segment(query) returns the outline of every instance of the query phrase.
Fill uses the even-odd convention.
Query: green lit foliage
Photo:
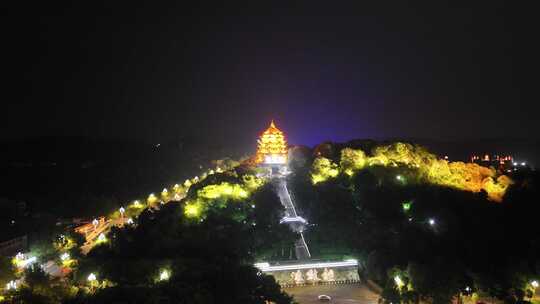
[[[328,159],[319,157],[313,162],[312,179],[314,184],[324,181],[331,177],[336,177],[341,169],[346,174],[350,176],[368,166],[379,166],[386,167],[407,168],[416,172],[416,177],[421,181],[437,185],[445,186],[467,191],[476,192],[485,191],[490,200],[500,202],[508,187],[512,184],[512,180],[504,175],[498,175],[494,169],[481,166],[473,163],[451,162],[438,158],[423,147],[406,143],[397,142],[389,145],[379,146],[373,149],[372,156],[366,156],[365,152],[359,149],[344,148],[341,152],[340,168]]]
[[[311,174],[312,183],[315,184],[326,181],[327,179],[336,177],[339,173],[339,168],[337,164],[333,163],[330,159],[323,157],[319,157],[314,160],[312,169]]]
[[[12,280],[15,279],[15,270],[10,258],[8,257],[0,257],[0,283],[2,287],[6,286],[7,283]]]
[[[237,182],[231,181],[217,181],[214,183],[207,184],[196,190],[195,195],[193,195],[185,202],[184,213],[187,217],[194,218],[199,218],[203,216],[210,207],[225,208],[229,202],[242,202],[246,203],[252,192],[256,190],[264,184],[264,180],[258,178],[252,175],[245,175]]]
[[[362,150],[355,150],[350,148],[346,148],[341,151],[341,158],[340,165],[343,170],[347,175],[352,176],[355,171],[363,169],[366,165],[368,160],[365,154]]]

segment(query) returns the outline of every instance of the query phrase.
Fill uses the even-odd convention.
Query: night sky
[[[525,92],[538,81],[528,76],[538,53],[531,48],[537,38],[535,18],[528,18],[527,7],[512,7],[510,2],[491,1],[471,7],[421,3],[381,2],[377,5],[346,5],[340,1],[325,1],[323,5],[298,5],[294,7],[264,6],[233,6],[229,0],[220,6],[194,7],[176,6],[168,7],[133,4],[96,4],[92,1],[78,1],[77,6],[30,6],[8,8],[2,21],[3,34],[4,114],[0,124],[0,139],[34,136],[83,136],[140,140],[153,143],[194,135],[205,139],[222,138],[252,139],[274,118],[293,143],[313,145],[324,140],[342,141],[353,138],[379,138],[398,137],[442,139],[500,137],[537,137],[538,98]]]

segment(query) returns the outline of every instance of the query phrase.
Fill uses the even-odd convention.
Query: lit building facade
[[[275,126],[274,121],[272,121],[268,129],[265,130],[261,135],[258,141],[258,144],[256,156],[256,163],[259,164],[277,166],[282,165],[286,165],[287,161],[288,151],[287,142],[285,137],[282,131]]]

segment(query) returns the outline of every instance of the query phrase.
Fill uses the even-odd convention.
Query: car
[[[331,301],[331,297],[327,295],[319,295],[318,298],[319,301],[323,302],[327,302]]]

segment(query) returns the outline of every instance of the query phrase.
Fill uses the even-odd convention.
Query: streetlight
[[[6,284],[6,290],[16,289],[17,288],[17,284],[16,281],[12,280]]]
[[[104,234],[102,232],[98,237],[98,242],[105,242],[106,240],[106,238]]]
[[[87,276],[87,280],[91,283],[95,281],[96,281],[96,275],[94,273],[90,273],[88,277]]]
[[[69,259],[70,257],[69,253],[65,252],[67,253],[63,253],[60,257],[61,261],[65,261]]]
[[[531,283],[531,284],[535,289],[539,287],[539,282],[537,280],[533,280]]]
[[[410,202],[404,202],[402,205],[403,210],[406,212],[410,210],[412,206],[412,203]]]
[[[430,217],[429,221],[428,221],[431,226],[434,226],[436,222],[435,219],[431,218]]]
[[[130,225],[134,223],[134,222],[132,218],[128,218],[127,220],[127,224],[131,224]]]
[[[401,288],[404,284],[402,280],[399,275],[396,275],[394,278],[394,280],[397,287],[398,285],[398,288]]]
[[[94,225],[94,230],[96,230],[98,225],[99,225],[99,221],[96,219],[95,218],[92,222],[93,227]]]
[[[124,217],[125,210],[124,207],[120,207],[119,210],[120,213],[122,218]]]
[[[167,280],[170,278],[170,274],[169,271],[165,270],[162,270],[160,274],[159,280],[162,281]]]

